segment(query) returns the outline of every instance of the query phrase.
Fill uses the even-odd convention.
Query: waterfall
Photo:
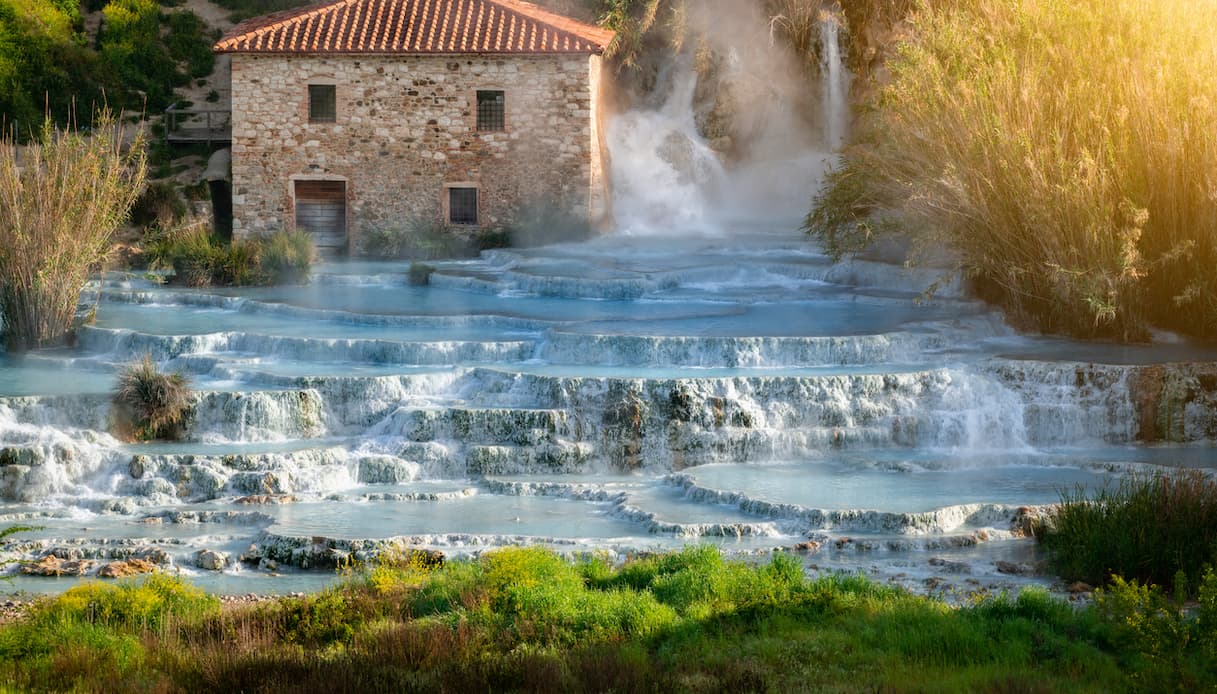
[[[673,230],[707,230],[707,206],[721,188],[724,174],[722,164],[697,131],[693,115],[693,98],[698,76],[687,60],[676,67],[673,92],[659,110],[636,110],[615,116],[608,129],[612,165],[611,174],[614,193],[613,211],[619,230],[627,234],[645,234],[669,232]]]
[[[847,135],[849,116],[848,92],[850,75],[844,63],[840,45],[840,19],[833,11],[824,11],[820,22],[822,99],[822,104],[825,127],[825,145],[830,152],[839,151],[843,145]]]

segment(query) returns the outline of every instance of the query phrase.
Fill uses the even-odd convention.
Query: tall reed
[[[97,117],[90,132],[54,130],[48,120],[38,142],[25,147],[18,162],[15,141],[0,135],[0,321],[0,334],[8,351],[22,351],[59,342],[70,327],[89,272],[100,264],[111,248],[111,236],[124,219],[142,187],[146,170],[142,135],[125,146],[114,118],[106,113]]]
[[[1146,338],[1151,325],[1204,336],[1217,336],[1217,53],[1217,0],[956,0],[946,3],[921,0],[887,66],[889,78],[870,103],[867,137],[847,155],[846,169],[861,176],[879,207],[896,208],[922,246],[957,248],[961,269],[974,279],[982,295],[999,302],[1028,327],[1081,336],[1136,340]],[[829,238],[846,238],[858,215],[824,213],[834,200],[857,200],[859,196],[834,194],[830,188],[821,192],[809,221],[810,230]],[[857,185],[853,175],[829,180]]]

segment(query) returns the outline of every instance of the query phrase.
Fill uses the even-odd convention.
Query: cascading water
[[[798,209],[848,120],[827,118],[829,143],[801,141],[778,107],[760,115],[752,160],[724,169],[695,130],[692,71],[685,70],[661,109],[622,115],[611,126],[618,221],[624,232],[578,244],[488,252],[476,260],[437,262],[430,286],[409,286],[403,263],[349,262],[322,265],[306,287],[231,291],[181,290],[137,278],[111,279],[102,288],[96,323],[80,328],[77,346],[0,364],[0,522],[45,526],[3,546],[0,558],[35,559],[47,554],[97,562],[135,555],[181,569],[217,591],[287,591],[331,581],[330,566],[404,543],[459,554],[507,544],[544,544],[566,551],[633,552],[704,541],[741,554],[787,546],[815,552],[808,566],[868,571],[912,587],[949,586],[938,568],[948,563],[982,589],[1001,589],[1050,578],[1006,575],[998,567],[1034,563],[1035,547],[1019,534],[1020,508],[1055,502],[1061,489],[1102,484],[1125,471],[1166,464],[1215,468],[1213,371],[1194,366],[1141,367],[1139,363],[1215,357],[1184,346],[1122,349],[1015,335],[995,313],[949,286],[928,302],[920,294],[937,274],[866,260],[835,266],[787,223],[766,221]],[[115,370],[143,354],[190,373],[199,391],[183,442],[123,444],[106,433]],[[1185,407],[1170,414],[1171,437],[1195,446],[1141,447],[1134,444],[1161,410],[1147,393],[1168,393]],[[195,567],[194,553],[205,548],[228,553],[223,572]],[[67,584],[19,576],[18,588],[59,591]],[[824,105],[844,106],[843,93],[826,88]],[[838,33],[824,26],[826,54]]]
[[[820,22],[822,102],[823,116],[825,124],[825,143],[829,151],[838,152],[844,144],[847,136],[850,111],[848,100],[850,74],[845,65],[840,43],[840,32],[841,26],[839,16],[836,12],[825,11]]]
[[[690,66],[683,63],[676,68],[675,86],[667,100],[659,110],[635,110],[613,118],[608,129],[609,146],[612,153],[612,180],[614,192],[614,216],[621,234],[670,233],[675,230],[713,231],[709,208],[712,200],[723,188],[724,170],[718,158],[698,133],[693,117],[692,104],[697,77]]]

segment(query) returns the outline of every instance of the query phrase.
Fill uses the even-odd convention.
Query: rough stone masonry
[[[339,181],[345,184],[349,243],[357,249],[360,235],[375,227],[402,227],[412,215],[446,220],[449,186],[477,188],[479,227],[507,224],[521,207],[540,203],[597,222],[606,215],[607,195],[600,116],[601,56],[592,54],[338,55],[267,55],[235,53],[232,60],[233,205],[235,235],[248,236],[294,227],[296,181]],[[477,130],[477,90],[504,91],[503,131]],[[309,85],[335,85],[335,122],[309,122]]]

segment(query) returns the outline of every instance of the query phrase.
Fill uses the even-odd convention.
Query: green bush
[[[148,250],[154,264],[174,268],[173,282],[189,286],[259,286],[298,283],[307,280],[316,253],[310,236],[303,231],[290,232],[282,231],[263,237],[226,242],[210,233],[208,229],[196,226],[190,229],[167,233],[149,243]]]
[[[1033,329],[1079,336],[1144,340],[1151,325],[1202,336],[1217,336],[1217,219],[1211,172],[1217,165],[1217,73],[1216,5],[1185,0],[1083,0],[1047,3],[955,0],[924,3],[911,15],[886,65],[889,76],[866,103],[863,139],[845,153],[845,174],[830,177],[808,221],[808,229],[829,241],[858,239],[858,212],[876,208],[897,210],[920,249],[954,248],[960,268],[982,296],[1002,304],[1013,319]]]
[[[123,629],[158,630],[174,619],[184,622],[196,622],[218,610],[218,600],[180,578],[163,574],[153,574],[140,581],[127,581],[116,583],[86,582],[68,590],[58,597],[38,605],[30,617],[35,624],[65,623],[87,623]]]
[[[187,376],[180,373],[161,373],[151,356],[146,354],[142,359],[126,366],[118,375],[117,388],[113,398],[116,414],[116,426],[124,433],[137,440],[160,439],[175,439],[180,436],[191,408],[192,396]]]
[[[1171,598],[1158,587],[1114,577],[1109,588],[1096,590],[1095,604],[1114,643],[1143,660],[1134,676],[1138,688],[1148,691],[1187,691],[1199,687],[1217,668],[1217,614],[1212,608],[1217,602],[1217,575],[1211,568],[1205,570],[1198,583],[1199,607],[1195,614],[1188,614],[1181,594]],[[1182,575],[1176,583],[1181,586],[1188,582]]]
[[[417,215],[407,220],[405,226],[372,228],[365,232],[361,240],[361,251],[366,255],[390,258],[404,258],[426,260],[467,256],[471,250],[464,240],[455,234],[452,228],[438,220],[428,216]]]
[[[191,10],[183,10],[164,14],[164,22],[167,27],[164,42],[169,54],[175,61],[185,64],[186,70],[190,77],[201,78],[211,74],[215,59],[211,49],[207,24]]]
[[[1033,589],[957,608],[855,575],[835,574],[808,580],[798,559],[782,553],[761,564],[723,560],[714,549],[696,547],[612,565],[602,557],[567,562],[547,550],[510,548],[437,565],[433,554],[390,553],[386,562],[323,593],[219,610],[214,601],[165,599],[141,587],[82,586],[37,607],[27,621],[0,626],[0,680],[20,690],[81,691],[328,691],[336,682],[358,691],[1066,691],[1209,690],[1217,683],[1213,617],[1217,615],[1217,575],[1205,575],[1193,614],[1159,593],[1126,583],[1098,593],[1095,607],[1073,605]],[[659,586],[673,601],[667,605],[647,586]],[[176,579],[155,577],[169,586],[177,594]]]
[[[511,242],[507,245],[518,247],[530,247],[562,242],[583,240],[592,236],[594,231],[587,217],[574,214],[568,210],[559,209],[543,201],[530,201],[522,206],[514,216],[511,224],[500,231]],[[483,241],[492,243],[502,239],[493,236],[483,237]]]
[[[416,262],[412,262],[407,272],[407,281],[410,286],[424,286],[429,284],[431,276],[435,271],[435,267],[426,263]]]
[[[280,618],[283,638],[288,642],[310,645],[326,645],[338,642],[349,642],[365,622],[365,615],[349,600],[349,596],[338,590],[328,590],[302,598],[293,598],[282,601]]]
[[[94,115],[106,102],[105,88],[113,83],[106,67],[95,52],[84,47],[79,6],[70,2],[51,2],[47,0],[0,0],[0,86],[0,113],[4,114],[3,130],[6,136],[14,134],[20,141],[37,140],[42,122],[49,116],[58,125],[90,125]]]
[[[1036,530],[1036,535],[1047,550],[1056,571],[1069,580],[1081,580],[1098,586],[1118,576],[1194,594],[1205,565],[1217,565],[1217,482],[1202,471],[1182,471],[1169,474],[1127,477],[1115,489],[1105,488],[1091,494],[1078,490],[1063,495],[1061,504],[1051,510]],[[1192,583],[1174,585],[1180,571]]]
[[[303,231],[278,232],[259,240],[259,267],[265,284],[294,284],[307,280],[315,254],[315,250],[310,236]]]
[[[173,183],[158,181],[149,184],[137,199],[131,209],[129,220],[135,226],[167,229],[180,222],[187,212],[186,204]]]
[[[160,6],[153,0],[112,0],[103,10],[105,24],[98,40],[100,54],[113,70],[127,90],[141,93],[146,99],[146,109],[160,111],[173,102],[173,88],[185,84],[189,78],[177,69],[176,64],[161,38],[161,21]]]

